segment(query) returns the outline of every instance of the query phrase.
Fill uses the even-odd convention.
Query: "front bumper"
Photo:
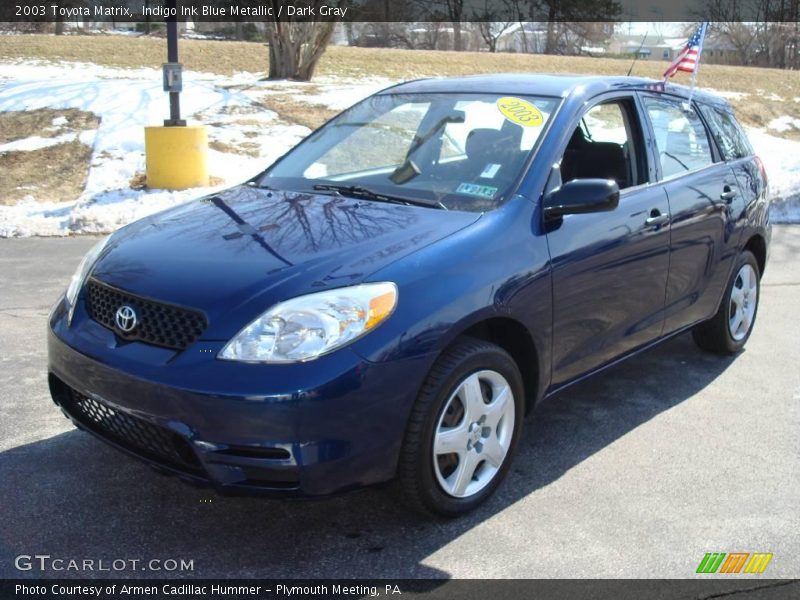
[[[222,492],[264,492],[279,495],[325,495],[393,479],[407,419],[430,362],[429,357],[381,363],[369,362],[347,348],[310,363],[294,365],[248,365],[215,359],[216,353],[190,360],[168,360],[158,364],[138,364],[134,358],[148,355],[142,343],[118,343],[112,332],[87,319],[68,328],[60,310],[52,314],[48,333],[49,377],[52,399],[75,424],[116,447],[184,480],[213,486]]]

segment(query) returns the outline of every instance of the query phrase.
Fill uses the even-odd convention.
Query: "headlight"
[[[391,315],[396,305],[398,293],[395,283],[385,282],[364,284],[306,295],[280,303],[271,308],[237,334],[220,352],[219,358],[223,359],[250,362],[277,363],[295,362],[311,360],[337,349],[367,333]]]
[[[95,245],[84,257],[73,275],[66,292],[66,299],[69,307],[68,318],[68,324],[71,322],[79,293],[99,256],[109,240],[110,236],[107,236]]]

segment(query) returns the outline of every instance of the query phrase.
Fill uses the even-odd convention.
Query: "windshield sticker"
[[[502,97],[496,101],[497,108],[509,121],[527,127],[540,127],[544,121],[544,117],[537,107],[527,101],[513,97]]]
[[[485,170],[481,173],[480,177],[489,179],[494,178],[501,166],[502,165],[494,163],[490,163],[486,165]]]
[[[469,183],[461,183],[458,187],[456,191],[460,193],[477,196],[488,198],[493,198],[498,191],[497,187],[473,184]]]

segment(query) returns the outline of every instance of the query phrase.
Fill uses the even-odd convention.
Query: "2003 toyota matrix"
[[[87,253],[49,320],[49,381],[53,399],[76,425],[158,468],[223,491],[263,491],[287,495],[323,495],[398,478],[415,505],[448,517],[464,513],[487,499],[505,476],[522,432],[523,418],[539,399],[690,327],[701,348],[726,355],[740,350],[753,330],[770,237],[766,175],[726,102],[709,94],[638,78],[499,75],[408,82],[377,93],[337,116],[247,184],[173,208],[122,228]]]

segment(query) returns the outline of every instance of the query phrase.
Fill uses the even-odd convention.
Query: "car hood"
[[[303,294],[362,282],[367,276],[394,261],[478,221],[481,214],[358,200],[337,196],[268,190],[244,185],[160,213],[127,226],[114,235],[95,266],[92,276],[113,286],[152,299],[200,309],[210,318],[204,340],[228,337],[274,303]]]

